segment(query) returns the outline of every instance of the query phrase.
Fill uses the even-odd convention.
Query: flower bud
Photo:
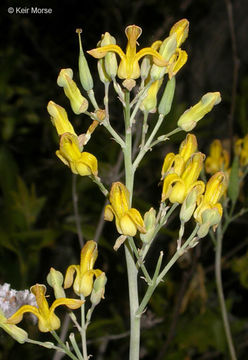
[[[79,71],[80,81],[84,90],[88,92],[89,91],[93,89],[93,81],[86,58],[85,59],[84,53],[82,47],[81,39],[81,35],[82,29],[77,29],[76,32],[78,33],[79,39],[79,49],[80,47],[79,56],[79,63],[78,61],[79,67]]]
[[[48,113],[50,114],[52,123],[56,128],[58,135],[61,135],[68,132],[69,133],[76,135],[75,131],[74,131],[73,127],[68,119],[67,113],[66,113],[65,109],[52,101],[49,101],[48,105],[47,106]]]
[[[0,328],[1,328],[6,332],[14,339],[18,342],[22,344],[25,343],[28,338],[28,336],[27,332],[15,325],[9,324],[7,323],[7,319],[1,309],[0,310]]]
[[[109,76],[106,71],[105,66],[104,58],[100,59],[99,59],[97,63],[98,72],[100,80],[105,84],[109,83],[111,82],[111,78]]]
[[[103,299],[104,299],[105,287],[107,280],[107,278],[104,272],[102,272],[101,275],[96,278],[94,282],[93,289],[91,293],[90,301],[94,306],[98,305],[102,298]]]
[[[145,227],[147,231],[146,234],[140,234],[140,238],[142,241],[142,242],[147,244],[148,243],[152,240],[153,237],[156,224],[156,211],[152,208],[147,212],[145,213],[144,217],[144,221]]]
[[[61,298],[65,298],[66,296],[62,285],[63,283],[63,277],[62,273],[58,271],[53,268],[50,268],[50,271],[47,277],[47,283],[53,288],[55,297],[56,299]]]
[[[103,60],[104,60],[105,69],[107,74],[111,79],[115,78],[116,74],[117,74],[118,66],[116,56],[114,52],[107,52]],[[104,46],[114,44],[115,46],[116,42],[116,41],[114,37],[112,36],[107,32],[102,36],[102,42],[101,40],[100,46]]]
[[[177,43],[176,36],[177,35],[173,34],[172,35],[166,38],[163,42],[159,50],[159,54],[163,57],[165,61],[169,62],[169,61],[171,57],[175,52],[177,47]],[[154,64],[151,69],[150,75],[152,80],[157,80],[161,79],[168,70],[166,66],[161,67]]]
[[[156,111],[157,101],[157,94],[161,85],[163,80],[161,79],[162,80],[158,80],[152,83],[148,90],[147,94],[145,98],[142,102],[140,106],[141,111],[149,113],[150,112],[154,112]]]
[[[71,106],[73,111],[75,114],[79,114],[83,113],[87,110],[88,106],[88,102],[86,98],[83,97],[75,82],[72,80],[73,76],[73,72],[72,69],[68,68],[69,69],[62,69],[59,74],[57,81],[58,86],[63,87],[64,89],[65,94],[70,101]]]
[[[174,76],[172,79],[168,80],[163,94],[159,104],[158,109],[159,114],[161,114],[165,116],[170,112],[172,103],[174,97],[175,87],[176,81]]]
[[[198,197],[203,193],[205,188],[204,183],[200,183],[192,189],[187,196],[183,203],[181,207],[180,214],[180,221],[184,223],[189,221],[193,214],[195,209]]]
[[[202,223],[197,233],[198,237],[201,238],[205,237],[208,233],[211,226],[213,226],[215,231],[215,229],[221,220],[222,215],[220,213],[218,208],[211,208],[213,209],[208,209],[203,212],[201,216],[202,216]]]
[[[202,119],[206,114],[212,110],[213,106],[219,104],[221,100],[221,97],[219,92],[210,92],[205,94],[197,104],[193,106],[189,109],[184,112],[179,119],[177,124],[182,130],[187,131],[187,132],[192,130],[196,125],[198,121]]]

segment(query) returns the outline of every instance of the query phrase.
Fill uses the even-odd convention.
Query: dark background
[[[118,44],[124,49],[126,45],[124,30],[127,25],[134,24],[142,26],[143,32],[139,40],[141,48],[167,36],[172,25],[181,18],[187,18],[190,22],[189,36],[183,47],[189,54],[188,61],[177,76],[177,88],[172,112],[160,133],[173,129],[178,116],[187,108],[195,103],[208,91],[221,91],[222,103],[193,130],[198,139],[200,151],[207,153],[213,138],[221,138],[229,147],[235,136],[242,137],[247,133],[248,66],[247,21],[248,5],[247,0],[200,0],[74,1],[2,1],[0,5],[0,119],[1,133],[0,156],[1,215],[0,220],[0,283],[9,282],[13,288],[20,289],[28,288],[36,282],[45,283],[50,266],[64,272],[68,265],[78,263],[80,250],[76,233],[71,195],[72,180],[71,173],[55,157],[58,140],[46,110],[48,101],[52,100],[68,109],[69,118],[82,133],[89,127],[88,119],[76,117],[70,110],[63,91],[55,84],[60,68],[72,67],[77,83],[78,41],[75,29],[79,27],[83,29],[82,39],[84,50],[94,48],[104,32],[109,31],[116,39]],[[158,290],[152,302],[142,330],[142,359],[164,359],[168,360],[195,359],[228,359],[218,305],[213,275],[214,249],[208,238],[183,262],[179,263]],[[128,329],[128,308],[124,257],[121,249],[117,254],[113,254],[112,247],[117,234],[113,232],[113,224],[106,224],[102,230],[99,226],[104,199],[88,179],[80,178],[77,182],[82,229],[85,240],[96,237],[95,229],[100,230],[98,267],[105,270],[109,279],[105,301],[96,312],[96,319],[89,329],[89,339],[96,339],[109,334],[122,334]],[[247,217],[241,219],[227,235],[224,244],[224,252],[228,256],[224,268],[225,287],[239,359],[247,359],[247,296],[246,265],[238,272],[232,272],[234,258],[241,259],[246,264],[247,226]],[[161,189],[158,185],[163,158],[168,151],[176,150],[184,135],[172,137],[172,142],[159,147],[150,154],[150,164],[143,161],[135,183],[135,205],[144,213],[151,206],[158,207]],[[118,158],[119,148],[101,128],[87,147],[87,151],[95,153],[99,161],[100,175],[108,187],[111,182],[121,178],[122,173],[113,171]],[[47,358],[47,351],[30,346],[17,345],[0,331],[0,359],[24,358],[39,359]],[[172,221],[159,237],[156,248],[152,249],[147,268],[153,269],[154,262],[161,248],[169,255],[171,246],[177,235],[178,221]],[[108,341],[104,353],[104,359],[127,358],[128,341],[126,337],[115,341]],[[52,8],[52,14],[8,14],[8,7],[26,7]],[[95,82],[95,92],[100,105],[103,100],[103,86],[97,79],[96,60],[87,56]],[[114,128],[122,132],[120,108],[111,94],[110,103],[112,111],[111,122]],[[187,292],[194,276],[199,280],[203,278],[204,288],[197,286],[192,293]],[[28,327],[32,338],[51,340],[47,335],[40,336],[28,322],[22,326]],[[101,360],[100,341],[90,348],[96,359]],[[187,303],[186,309],[179,311],[183,302]],[[227,10],[231,3],[233,9],[229,15]],[[244,190],[242,202],[248,201]]]

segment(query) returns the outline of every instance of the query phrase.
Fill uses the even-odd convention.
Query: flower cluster
[[[222,212],[222,206],[219,201],[226,190],[227,186],[226,175],[222,172],[217,172],[210,178],[206,185],[203,181],[198,179],[203,166],[205,155],[197,151],[197,142],[196,137],[192,134],[188,134],[185,140],[181,143],[178,154],[168,153],[165,158],[162,169],[163,188],[161,202],[168,200],[172,203],[177,203],[182,204],[180,214],[180,219],[182,223],[187,222],[193,215],[197,223],[199,224],[198,237],[205,237],[211,226],[215,229],[221,220]]]
[[[55,309],[59,306],[64,305],[72,310],[77,309],[83,305],[85,301],[84,298],[91,294],[91,303],[96,306],[104,296],[105,285],[107,280],[105,273],[98,269],[94,270],[93,267],[98,255],[97,250],[97,244],[93,241],[88,241],[83,248],[81,252],[81,256],[80,265],[72,265],[68,267],[64,282],[64,288],[63,290],[63,275],[58,271],[52,268],[47,278],[48,283],[53,287],[56,300],[49,306],[46,297],[46,286],[42,284],[35,284],[30,290],[18,291],[10,289],[9,283],[0,287],[0,326],[20,343],[27,341],[28,335],[26,332],[14,325],[21,322],[25,313],[32,313],[38,320],[38,327],[41,332],[47,332],[57,330],[60,326],[60,320],[55,313]],[[66,297],[64,290],[73,285],[74,293],[82,297],[80,300]],[[73,275],[76,270],[76,276],[74,281]],[[94,282],[94,275],[96,279]]]

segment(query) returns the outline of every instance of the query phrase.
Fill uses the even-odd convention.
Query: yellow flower
[[[168,153],[165,157],[161,173],[162,177],[163,180],[166,175],[167,175],[171,173],[175,173],[179,176],[181,175],[185,168],[186,163],[188,160],[193,154],[197,149],[197,140],[194,134],[188,134],[185,140],[180,144],[179,153],[180,154]]]
[[[112,184],[109,198],[111,205],[105,206],[104,219],[108,221],[112,221],[115,215],[115,220],[118,233],[128,236],[135,236],[138,230],[142,233],[146,233],[144,222],[139,211],[134,208],[130,208],[130,195],[128,190],[121,182],[116,182]]]
[[[206,158],[205,167],[207,173],[213,174],[217,172],[222,170],[223,171],[228,169],[230,159],[229,154],[227,150],[223,149],[222,145],[220,141],[221,140],[215,139],[210,146],[210,155]]]
[[[162,202],[169,198],[171,203],[183,203],[187,195],[194,187],[199,186],[204,190],[205,184],[201,181],[197,181],[200,173],[203,166],[203,162],[205,155],[199,152],[192,155],[190,159],[187,161],[185,169],[180,177],[177,173],[171,173],[166,176],[163,182],[162,198]]]
[[[98,59],[102,58],[109,52],[113,52],[117,53],[120,57],[121,61],[118,68],[118,77],[122,79],[137,79],[140,75],[140,71],[139,60],[146,55],[152,55],[154,63],[159,66],[165,66],[168,64],[159,53],[151,47],[144,48],[138,52],[136,52],[137,39],[139,38],[142,32],[141,28],[135,25],[129,25],[125,30],[126,35],[128,40],[126,51],[126,53],[123,52],[121,48],[117,45],[113,44],[102,46],[88,51],[89,54]]]
[[[74,174],[78,174],[82,176],[87,176],[92,175],[97,176],[98,170],[97,160],[95,156],[87,152],[82,152],[81,154],[78,138],[76,135],[69,133],[64,133],[60,139],[60,149],[56,151],[56,154],[65,165],[69,166]]]
[[[9,324],[7,319],[1,309],[0,310],[0,328],[1,328],[6,332],[14,339],[20,343],[22,344],[23,343],[28,339],[28,335],[27,332],[13,324]]]
[[[69,288],[73,283],[73,287],[74,291],[77,295],[82,295],[85,297],[91,294],[93,286],[93,280],[94,276],[99,277],[102,273],[102,271],[98,269],[93,269],[96,260],[98,255],[97,247],[97,243],[90,239],[84,246],[81,251],[80,260],[80,265],[70,265],[66,272],[64,284],[65,289]],[[74,282],[73,281],[75,271],[76,275]]]
[[[242,167],[248,165],[248,134],[242,139],[238,139],[235,143],[235,154],[239,156],[240,160],[240,164]]]
[[[227,182],[225,174],[222,172],[218,172],[212,176],[207,182],[205,194],[200,196],[198,203],[197,209],[195,211],[194,216],[197,222],[201,224],[203,223],[203,221],[202,217],[205,210],[210,210],[214,209],[218,211],[219,215],[222,216],[222,206],[219,202],[220,199],[225,192],[227,188]]]
[[[52,101],[49,101],[48,105],[47,106],[48,113],[50,114],[52,123],[56,128],[58,135],[61,135],[65,133],[70,133],[76,135],[76,134],[72,125],[68,119],[68,117],[65,109]]]
[[[41,284],[37,284],[31,287],[30,291],[35,295],[38,308],[34,306],[30,305],[24,305],[13,314],[8,320],[8,324],[15,324],[19,323],[22,319],[24,313],[30,312],[34,314],[38,319],[38,327],[41,332],[47,332],[51,331],[56,330],[60,327],[60,319],[56,316],[54,312],[56,308],[61,305],[65,305],[71,309],[77,309],[82,305],[84,301],[76,299],[66,298],[62,298],[56,299],[53,303],[50,308],[47,301],[45,296],[46,290],[46,286]]]

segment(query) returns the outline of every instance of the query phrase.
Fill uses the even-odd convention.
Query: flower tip
[[[77,34],[81,34],[82,33],[82,29],[81,28],[77,28],[76,31]]]

